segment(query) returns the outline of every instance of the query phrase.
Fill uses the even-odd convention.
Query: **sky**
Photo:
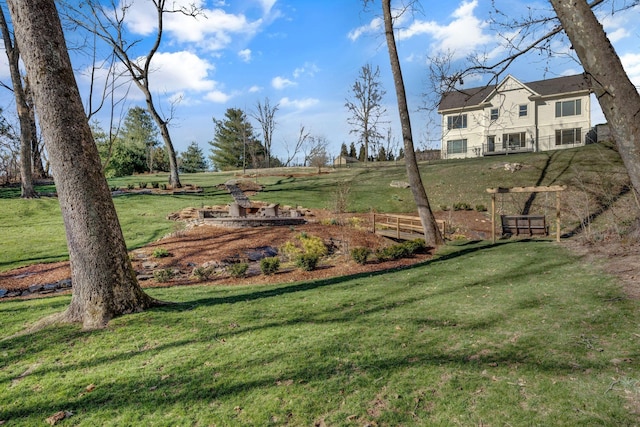
[[[313,136],[325,138],[332,157],[339,154],[341,144],[356,141],[345,104],[363,66],[369,64],[380,69],[380,82],[384,90],[385,127],[390,127],[394,139],[401,141],[395,93],[382,26],[380,0],[371,2],[366,11],[361,0],[194,0],[203,13],[196,18],[174,14],[166,15],[162,44],[152,63],[151,87],[160,111],[165,115],[172,111],[170,132],[176,149],[183,152],[194,141],[209,156],[215,129],[213,119],[223,119],[227,108],[240,108],[248,114],[256,110],[256,104],[268,98],[271,105],[277,105],[272,153],[283,160],[292,149],[302,126]],[[396,23],[398,48],[409,104],[416,148],[439,148],[438,116],[423,110],[430,92],[429,61],[438,55],[449,54],[453,67],[463,67],[465,58],[476,52],[496,60],[504,53],[499,36],[488,23],[492,5],[491,0],[434,1],[422,0],[420,10],[402,15]],[[598,12],[604,27],[633,82],[640,87],[640,6],[610,15],[611,4]],[[532,54],[515,63],[507,72],[523,82],[581,73],[583,68],[573,58],[565,38],[552,41],[554,57]],[[146,55],[155,32],[156,19],[150,0],[134,0],[125,19],[129,39],[138,42],[135,55]],[[550,10],[548,1],[497,0],[496,4],[504,14],[513,18]],[[89,85],[87,56],[72,50],[71,55],[82,97],[88,99]],[[143,96],[134,85],[127,91],[125,107],[144,106]],[[6,111],[16,110],[10,92],[0,87],[0,106]],[[0,55],[0,82],[10,82],[5,55]],[[605,122],[595,100],[592,110],[592,125]],[[486,84],[487,78],[471,76],[463,82],[468,87]],[[104,111],[95,115],[104,129],[109,127],[108,114]],[[261,137],[259,123],[252,121],[256,134]],[[620,6],[626,0],[613,0],[614,5]],[[192,0],[176,0],[188,4]]]

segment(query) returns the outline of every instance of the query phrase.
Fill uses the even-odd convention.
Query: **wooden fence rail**
[[[416,216],[385,214],[374,213],[372,222],[374,233],[388,237],[401,240],[412,240],[418,238],[424,237],[422,224],[420,218]],[[446,230],[446,222],[443,220],[436,220],[438,227],[444,237]]]

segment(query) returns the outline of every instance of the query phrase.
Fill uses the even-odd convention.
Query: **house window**
[[[556,117],[563,117],[568,116],[581,115],[581,99],[566,101],[559,101],[555,103],[555,107],[556,111],[555,113]]]
[[[499,109],[497,108],[495,108],[490,110],[490,120],[493,121],[497,120],[499,116]]]
[[[503,134],[503,149],[514,149],[526,146],[526,134],[524,131],[519,133]]]
[[[447,154],[457,154],[466,153],[467,151],[467,139],[462,139],[458,140],[451,140],[447,141]]]
[[[556,141],[556,145],[566,145],[581,144],[581,128],[575,128],[571,129],[556,130],[555,133]]]
[[[456,129],[467,128],[467,114],[461,114],[457,116],[448,116],[447,119],[447,128],[450,129]]]
[[[528,105],[524,104],[523,105],[519,105],[519,117],[526,117],[528,114]]]

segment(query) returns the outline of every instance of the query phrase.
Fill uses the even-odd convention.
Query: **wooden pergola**
[[[521,193],[531,193],[552,192],[556,192],[556,240],[560,242],[561,217],[560,210],[560,193],[565,190],[566,186],[557,185],[554,186],[517,187],[507,188],[500,187],[494,188],[488,188],[486,191],[491,194],[491,210],[492,232],[492,242],[496,243],[496,225],[495,221],[496,201],[496,194]]]

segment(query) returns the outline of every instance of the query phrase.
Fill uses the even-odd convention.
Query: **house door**
[[[489,152],[491,153],[495,151],[495,136],[493,135],[491,135],[487,137],[487,152]]]

